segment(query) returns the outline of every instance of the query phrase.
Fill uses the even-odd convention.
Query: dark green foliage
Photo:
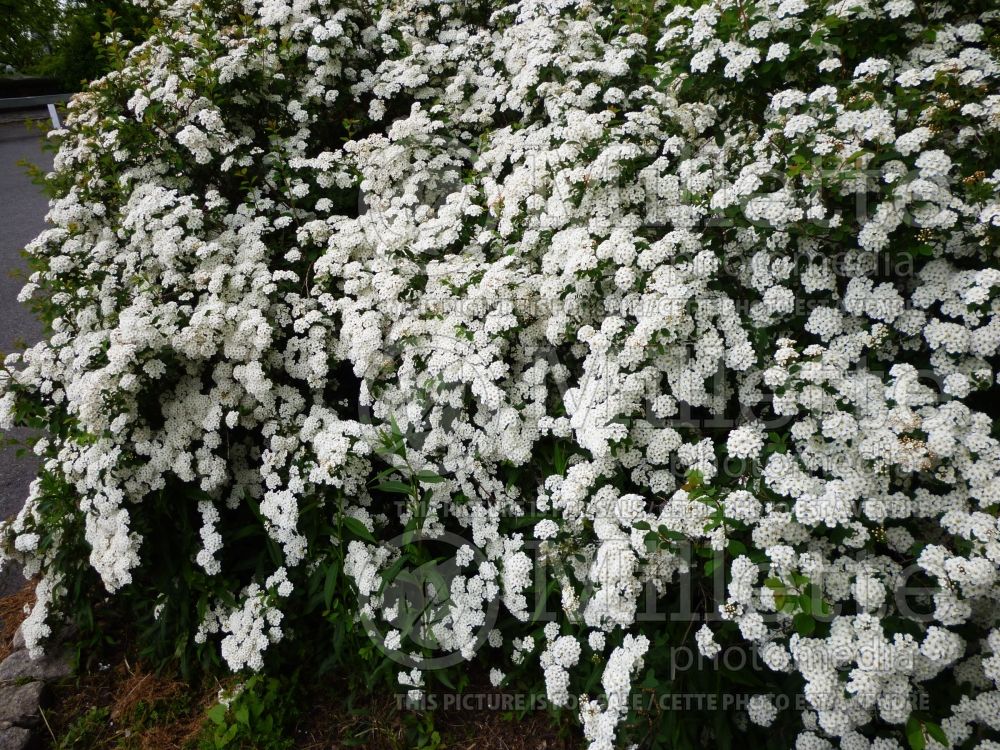
[[[62,29],[54,54],[42,64],[43,70],[59,79],[68,91],[77,91],[87,82],[97,78],[109,71],[113,66],[109,64],[108,51],[101,39],[111,31],[121,34],[124,39],[134,43],[143,40],[148,19],[143,11],[125,0],[76,0],[68,6],[63,20]]]
[[[42,58],[55,50],[57,42],[57,25],[60,14],[60,7],[57,0],[0,0],[0,72],[0,76],[8,66],[18,71],[26,71],[38,63]]]
[[[109,34],[118,34],[127,43],[134,44],[144,40],[150,20],[144,11],[126,0],[71,0],[63,4],[55,0],[0,0],[0,16],[4,21],[0,26],[0,75],[7,66],[20,73],[44,76],[56,80],[63,91],[72,92],[82,89],[86,83],[103,75],[114,67],[104,38]]]

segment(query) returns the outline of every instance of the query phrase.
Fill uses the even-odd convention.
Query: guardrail
[[[59,116],[55,105],[69,100],[73,94],[58,94],[54,95],[21,97],[0,99],[0,111],[6,111],[38,108],[44,106],[46,107],[54,128],[61,128]]]

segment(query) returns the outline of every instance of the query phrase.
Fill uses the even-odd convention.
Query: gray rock
[[[31,744],[32,736],[30,730],[19,727],[11,727],[0,731],[0,750],[27,750]]]
[[[44,696],[45,686],[43,682],[37,681],[21,685],[14,683],[0,686],[0,725],[5,722],[16,726],[27,727],[35,726],[40,720],[39,707]]]
[[[8,656],[0,665],[0,682],[17,680],[21,678],[47,681],[69,676],[71,671],[68,654],[59,652],[47,653],[37,660],[32,660],[26,650],[19,650]]]
[[[78,633],[78,628],[72,625],[65,625],[56,634],[55,638],[49,639],[50,647],[54,647],[58,645],[74,639]],[[22,627],[18,627],[12,640],[12,650],[15,651],[25,648],[26,646]]]

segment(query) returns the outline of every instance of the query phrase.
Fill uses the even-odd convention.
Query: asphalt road
[[[23,271],[26,267],[20,255],[21,249],[44,229],[47,201],[38,187],[32,183],[24,168],[17,164],[24,159],[48,170],[51,166],[51,154],[41,151],[41,140],[36,130],[23,124],[0,124],[0,354],[15,351],[22,342],[31,344],[41,337],[41,327],[26,308],[17,302],[17,295],[24,281],[12,276],[12,272]],[[32,457],[16,457],[16,449],[0,446],[0,519],[16,514],[23,503],[36,470]],[[0,594],[8,593],[20,585],[20,576],[14,571],[8,570],[0,573]],[[16,430],[1,436],[23,439],[27,434],[23,431]]]

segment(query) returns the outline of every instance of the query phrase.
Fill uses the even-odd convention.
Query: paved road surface
[[[0,353],[14,351],[19,341],[33,343],[41,336],[41,327],[16,300],[22,281],[11,277],[10,270],[26,268],[18,252],[44,228],[47,201],[17,162],[24,159],[47,169],[51,168],[51,155],[42,151],[37,131],[22,124],[0,124]],[[14,449],[0,447],[0,520],[17,512],[23,503],[30,482],[34,476],[35,466],[30,458],[17,458]],[[7,593],[20,584],[20,578],[12,571],[0,572],[0,594]],[[24,438],[24,432],[14,432],[13,437]]]

